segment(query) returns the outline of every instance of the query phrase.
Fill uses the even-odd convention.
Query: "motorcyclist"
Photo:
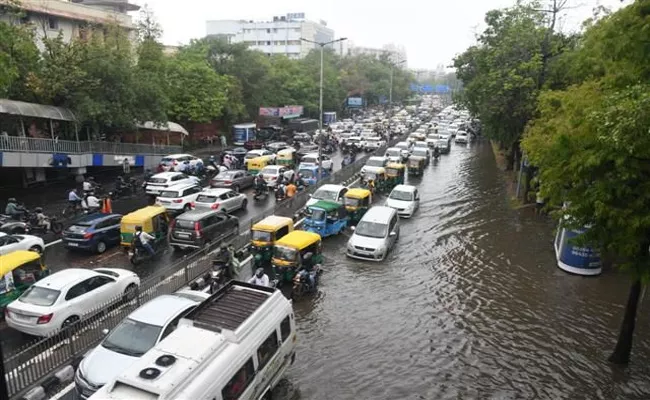
[[[312,253],[308,253],[304,255],[302,264],[302,268],[305,272],[306,271],[309,282],[310,287],[310,291],[313,291],[315,288],[315,278],[313,273],[314,267],[314,265],[312,259],[313,255]]]
[[[225,271],[227,279],[234,279],[235,272],[234,246],[229,246],[222,244],[216,257],[213,263],[222,263],[226,266]]]
[[[43,228],[46,232],[50,230],[51,226],[51,223],[48,217],[44,215],[43,210],[41,207],[36,207],[34,210],[36,217],[37,222],[37,226]]]
[[[71,206],[76,208],[77,207],[81,204],[82,198],[78,196],[77,189],[75,188],[68,193],[68,201]]]
[[[189,166],[190,168],[189,160],[185,160],[185,161],[178,165],[176,169],[177,169],[178,172],[187,173],[189,172]]]
[[[82,202],[82,207],[89,212],[95,212],[99,210],[100,208],[100,202],[98,198],[93,194],[92,193],[87,195],[86,195]]]
[[[84,193],[86,194],[90,193],[94,190],[96,185],[93,177],[87,177],[82,184],[82,188]]]
[[[285,193],[286,191],[286,196],[289,198],[294,197],[298,189],[297,190],[297,186],[294,183],[290,182],[286,187]]]
[[[260,286],[269,287],[270,280],[267,274],[266,275],[263,268],[258,268],[255,273],[248,281],[248,283],[253,284]]]
[[[257,192],[262,193],[267,191],[268,190],[266,182],[263,177],[262,174],[258,174],[255,178],[254,185],[256,193]]]
[[[124,179],[121,175],[117,177],[115,185],[115,191],[118,193],[120,193],[126,188],[127,184]]]
[[[143,231],[141,226],[136,226],[135,229],[134,241],[136,245],[140,245],[142,247],[147,250],[147,251],[151,256],[155,256],[155,252],[150,242],[156,239],[148,233]]]
[[[14,198],[9,198],[5,209],[5,214],[15,219],[20,219],[24,216],[26,212],[25,208],[19,205],[18,204],[16,199]]]
[[[194,173],[195,171],[196,176],[201,176],[204,174],[205,170],[205,168],[203,163],[200,159],[196,162],[195,169]]]
[[[440,150],[438,146],[436,145],[434,148],[433,154],[434,158],[438,158],[440,154]]]
[[[216,162],[216,158],[214,156],[210,156],[208,162],[208,166],[212,166],[216,171],[219,171],[219,167]]]
[[[276,192],[276,199],[284,199],[286,195],[286,186],[283,184],[285,183],[280,183],[277,185]]]

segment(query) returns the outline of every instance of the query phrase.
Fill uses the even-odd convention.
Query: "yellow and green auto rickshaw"
[[[265,157],[256,157],[258,158],[253,158],[246,161],[246,165],[248,174],[252,175],[256,175],[260,173],[269,163],[269,159]]]
[[[280,284],[284,282],[291,282],[296,274],[304,265],[303,260],[307,254],[311,254],[309,261],[312,266],[322,262],[322,243],[321,236],[315,233],[299,230],[294,230],[276,242],[273,248],[272,262],[275,275]]]
[[[166,207],[154,205],[145,207],[137,210],[122,217],[120,230],[121,238],[121,245],[128,249],[132,244],[136,226],[141,226],[143,231],[148,233],[155,237],[157,241],[166,239],[169,227],[169,218],[166,212]]]
[[[344,204],[348,212],[349,220],[349,225],[354,225],[359,222],[359,221],[370,207],[372,200],[372,194],[370,190],[361,188],[352,188],[347,191],[344,196]]]
[[[425,157],[415,156],[410,156],[407,162],[408,166],[408,172],[409,176],[422,176],[425,167],[426,161]]]
[[[374,193],[378,192],[382,193],[386,191],[386,183],[387,177],[385,168],[380,167],[368,169],[363,173],[362,178],[362,183],[363,187],[369,190]]]
[[[273,247],[276,242],[294,230],[294,226],[293,219],[286,217],[271,215],[253,225],[251,229],[251,251],[254,256],[254,269],[270,265],[272,259]]]
[[[389,163],[386,167],[386,176],[387,178],[385,188],[386,192],[390,192],[396,186],[400,184],[404,184],[405,178],[406,166],[401,163]]]
[[[33,251],[19,250],[0,256],[0,310],[4,310],[5,307],[20,296],[31,286],[36,282],[47,276],[50,272],[43,262],[39,253]]]
[[[295,149],[289,148],[277,152],[276,164],[286,166],[293,169],[295,167],[296,153]]]

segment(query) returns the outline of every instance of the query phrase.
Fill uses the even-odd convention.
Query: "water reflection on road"
[[[475,143],[469,146],[452,145],[452,153],[429,167],[421,180],[412,181],[420,187],[422,203],[413,220],[403,220],[397,249],[382,263],[361,262],[345,258],[346,236],[325,239],[326,268],[318,296],[295,303],[299,332],[299,355],[278,394],[281,399],[406,399],[487,398],[646,399],[650,397],[649,364],[648,318],[640,317],[632,363],[625,374],[612,369],[605,360],[613,347],[627,291],[626,277],[610,271],[595,279],[571,276],[557,270],[552,250],[553,224],[549,220],[509,208],[503,181],[487,143]]]

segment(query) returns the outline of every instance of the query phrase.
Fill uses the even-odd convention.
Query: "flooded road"
[[[421,189],[421,207],[412,220],[402,220],[399,243],[384,263],[361,262],[344,257],[346,237],[326,238],[324,247],[326,273],[322,276],[319,296],[295,303],[299,332],[298,356],[277,396],[282,399],[453,399],[461,398],[642,399],[650,398],[650,343],[646,303],[640,306],[631,366],[625,371],[615,370],[605,361],[614,345],[628,288],[628,279],[614,271],[606,271],[601,277],[587,278],[568,275],[556,268],[552,247],[554,223],[527,210],[513,211],[508,205],[508,195],[488,143],[474,143],[470,146],[452,145],[452,152],[428,167],[423,178],[410,181]]]

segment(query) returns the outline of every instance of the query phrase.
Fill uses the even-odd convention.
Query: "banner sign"
[[[296,117],[302,115],[304,108],[303,106],[295,106],[276,107],[259,107],[259,116],[276,117],[282,117],[286,118],[291,117]]]
[[[134,156],[120,155],[115,155],[114,157],[114,161],[120,164],[123,164],[125,159],[129,161],[127,162],[131,165],[135,165],[135,158]]]
[[[349,97],[348,100],[348,107],[362,107],[363,105],[363,98],[359,97]]]
[[[450,87],[447,85],[436,85],[434,91],[437,93],[449,93],[450,91]]]
[[[409,87],[411,91],[415,92],[424,93],[450,93],[450,88],[446,85],[436,85],[435,87],[429,84],[422,85],[415,83],[411,83]]]

